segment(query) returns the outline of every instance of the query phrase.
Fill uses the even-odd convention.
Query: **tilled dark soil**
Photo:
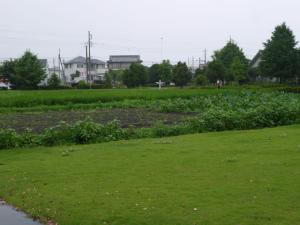
[[[164,113],[154,112],[149,110],[143,109],[100,109],[102,110],[76,111],[58,111],[31,113],[20,113],[0,114],[0,128],[7,129],[14,129],[18,132],[21,132],[29,128],[38,133],[42,132],[46,128],[52,127],[58,125],[62,121],[69,123],[73,123],[80,120],[83,120],[89,117],[95,122],[104,124],[116,119],[121,122],[122,127],[127,127],[131,125],[138,127],[148,127],[154,124],[155,122],[160,121],[166,124],[173,124],[191,116],[191,114],[175,113]]]

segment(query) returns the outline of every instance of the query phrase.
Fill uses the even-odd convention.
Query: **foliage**
[[[48,82],[48,86],[54,88],[56,88],[60,86],[61,81],[58,76],[57,74],[53,73],[49,79]]]
[[[11,77],[15,76],[16,72],[15,70],[16,66],[16,60],[6,60],[8,61],[4,61],[2,65],[0,67],[0,76],[1,76],[0,78],[3,79],[7,80]]]
[[[35,55],[29,51],[26,51],[22,57],[18,59],[4,62],[4,63],[0,70],[4,77],[6,79],[12,84],[14,88],[19,89],[35,89],[37,88],[39,83],[44,79],[45,79],[46,75],[45,71],[36,55]]]
[[[225,71],[222,80],[227,81],[232,81],[236,78],[232,72],[236,73],[236,71],[232,71],[232,67],[239,67],[239,76],[243,75],[244,77],[247,72],[248,61],[243,52],[236,43],[231,40],[220,50],[215,52],[214,56],[213,57],[213,61],[218,61],[218,64],[223,64]],[[231,65],[234,64],[236,65]]]
[[[167,84],[169,84],[172,80],[172,71],[173,67],[170,62],[169,60],[162,60],[164,61],[160,64],[160,68],[161,80]]]
[[[124,71],[123,76],[123,82],[128,88],[132,88],[145,85],[147,81],[147,72],[145,67],[141,64],[140,64],[134,63],[136,64],[132,64],[129,69]]]
[[[121,70],[109,70],[108,74],[114,84],[119,83],[123,82],[122,81],[123,73],[125,71]]]
[[[256,79],[260,74],[259,68],[254,68],[252,67],[248,69],[247,75],[247,79],[253,82],[256,82]]]
[[[81,82],[80,80],[77,86],[76,84],[76,88],[81,89],[90,89],[91,85],[89,84],[85,81],[81,80]]]
[[[168,84],[172,81],[172,65],[171,65],[169,60],[163,60],[163,62],[159,64],[154,64],[149,68],[148,81],[151,85],[152,84],[160,80]]]
[[[216,83],[218,79],[224,81],[225,79],[226,74],[226,70],[224,66],[221,61],[217,60],[212,60],[214,61],[209,62],[206,71],[206,75],[210,82],[212,83]]]
[[[158,64],[154,64],[149,68],[148,77],[148,82],[151,84],[153,84],[158,81],[162,79],[161,72],[161,66]]]
[[[206,86],[208,83],[208,79],[206,75],[205,74],[201,74],[197,76],[196,79],[196,85],[201,86]]]
[[[184,98],[189,98],[195,96],[209,95],[211,94],[218,93],[220,90],[210,89],[183,89],[171,88],[158,91],[156,89],[145,88],[141,89],[113,89],[97,91],[99,90],[66,90],[44,91],[20,91],[0,92],[0,109],[25,108],[37,107],[58,106],[63,106],[81,104],[81,105],[88,104],[94,104],[114,102],[129,100],[154,100],[161,99]],[[230,90],[222,90],[223,91],[232,91]]]
[[[182,87],[186,85],[187,85],[187,83],[191,81],[192,75],[187,66],[186,63],[182,63],[180,62],[174,67],[173,72],[173,79],[176,85],[177,86]]]
[[[229,72],[235,81],[240,83],[241,82],[246,80],[247,74],[247,65],[242,62],[237,56],[233,61],[231,65],[230,64]]]
[[[47,129],[41,134],[34,134],[30,133],[22,134],[18,134],[14,131],[10,130],[2,130],[0,134],[0,139],[2,142],[1,148],[11,148],[19,146],[40,145],[78,144],[95,143],[127,139],[147,137],[159,137],[204,132],[230,130],[253,129],[283,125],[288,125],[300,122],[300,100],[299,95],[268,92],[246,91],[244,92],[228,93],[183,99],[173,99],[161,100],[153,102],[150,108],[162,112],[191,112],[199,114],[173,125],[165,125],[161,123],[157,123],[153,127],[140,129],[138,128],[122,128],[117,120],[107,124],[98,124],[89,119],[71,124],[62,123],[55,127]]]
[[[0,129],[0,149],[5,149],[14,148],[19,146],[19,142],[20,140],[19,136],[14,130],[10,129],[4,130],[5,129]]]
[[[112,78],[111,77],[107,72],[104,77],[104,86],[107,88],[112,88]]]
[[[265,48],[262,52],[260,67],[263,76],[271,78],[275,77],[279,79],[281,83],[285,82],[290,78],[294,78],[299,72],[299,65],[300,63],[298,59],[298,55],[296,47],[297,43],[294,35],[292,30],[284,23],[275,28],[271,38],[264,44]]]

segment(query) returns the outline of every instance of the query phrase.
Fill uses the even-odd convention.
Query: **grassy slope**
[[[300,224],[300,138],[300,126],[291,126],[265,130],[226,132],[184,136],[164,139],[153,139],[126,141],[96,145],[5,151],[0,152],[0,197],[36,216],[53,218],[61,225],[123,224],[134,225],[172,225],[181,224],[230,225],[234,224],[245,225],[295,225]],[[62,151],[73,150],[68,157],[62,157]]]

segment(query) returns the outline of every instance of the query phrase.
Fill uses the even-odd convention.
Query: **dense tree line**
[[[217,79],[227,83],[231,82],[244,83],[242,82],[256,81],[257,78],[273,80],[275,77],[279,83],[293,82],[296,83],[300,75],[300,50],[297,46],[297,41],[291,29],[284,23],[275,28],[275,30],[272,34],[271,38],[264,44],[264,49],[260,52],[258,57],[259,63],[258,67],[254,67],[245,56],[242,49],[235,43],[231,40],[220,50],[215,52],[213,56],[213,60],[209,62],[205,70],[199,71],[195,74],[201,76],[196,78],[196,82],[199,84],[203,83],[203,76],[212,83],[216,83]]]
[[[275,77],[278,82],[284,83],[289,82],[296,82],[300,75],[300,50],[297,46],[298,44],[292,30],[284,23],[275,28],[270,39],[264,43],[264,48],[258,55],[259,65],[254,67],[252,62],[246,57],[242,49],[231,39],[222,49],[215,51],[210,62],[202,68],[198,69],[193,76],[186,63],[179,62],[175,65],[171,65],[170,61],[164,60],[159,64],[155,64],[150,67],[147,67],[141,64],[132,64],[129,69],[122,71],[109,71],[106,77],[106,86],[110,86],[113,84],[123,84],[130,88],[149,85],[154,86],[156,82],[161,81],[168,85],[173,82],[176,86],[182,87],[190,83],[194,77],[194,82],[199,85],[215,84],[217,81],[225,83],[239,83],[254,82],[259,78],[274,80]],[[22,57],[18,59],[5,61],[0,68],[0,79],[9,81],[15,89],[35,89],[47,77],[38,57],[27,50]],[[53,88],[58,87],[60,83],[59,79],[54,73],[48,81],[48,85]]]
[[[149,85],[151,86],[156,85],[156,82],[161,81],[168,85],[172,82],[174,82],[176,86],[182,87],[186,85],[191,81],[192,75],[186,63],[179,62],[176,66],[172,66],[168,60],[164,60],[161,64],[154,64],[149,68],[141,64],[132,64],[129,69],[123,71],[121,75],[123,84],[125,84],[128,88],[132,88],[136,87]],[[111,77],[115,77],[116,73],[121,73],[114,71],[110,71]]]

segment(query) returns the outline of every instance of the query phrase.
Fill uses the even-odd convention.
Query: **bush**
[[[90,89],[90,84],[89,84],[84,81],[79,81],[79,82],[75,87],[78,89]]]
[[[39,139],[38,135],[33,133],[32,130],[28,129],[20,136],[20,146],[36,146],[41,144],[40,137]]]
[[[72,138],[70,130],[70,125],[64,122],[61,122],[59,125],[52,128],[45,129],[45,130],[41,136],[40,135],[40,140],[41,144],[47,146],[52,146],[67,143],[72,143]]]
[[[14,130],[10,129],[5,130],[1,129],[0,132],[0,149],[6,149],[18,147],[20,144],[20,138],[19,136]]]
[[[101,138],[101,131],[103,130],[101,125],[92,122],[89,118],[83,121],[80,121],[76,123],[72,126],[70,128],[73,141],[77,144],[81,144],[94,143],[97,141],[97,138]]]
[[[196,79],[196,85],[199,86],[206,86],[208,83],[208,78],[203,74],[201,74],[197,76]]]

